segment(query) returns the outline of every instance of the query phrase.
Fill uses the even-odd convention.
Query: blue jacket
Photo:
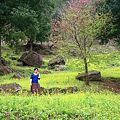
[[[30,77],[31,83],[38,83],[38,81],[40,78],[40,74],[38,74],[32,73]]]

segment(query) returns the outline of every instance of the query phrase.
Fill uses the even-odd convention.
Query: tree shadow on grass
[[[96,84],[104,89],[106,89],[113,92],[118,93],[120,93],[120,78],[108,77],[104,78],[103,77],[101,81],[92,81],[93,84]]]

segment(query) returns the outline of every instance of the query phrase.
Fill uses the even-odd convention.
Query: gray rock
[[[49,94],[55,94],[62,93],[61,88],[57,87],[54,87],[49,89],[48,88]]]
[[[23,88],[18,84],[16,83],[9,83],[7,84],[1,84],[0,86],[0,90],[2,90],[8,92],[17,92]]]
[[[71,86],[69,87],[64,88],[60,91],[62,91],[62,93],[73,93],[78,91],[78,90],[77,86]]]
[[[42,56],[36,52],[32,51],[27,52],[23,53],[23,54],[20,58],[19,60],[22,61],[24,66],[28,66],[39,67],[43,64]]]
[[[12,78],[21,79],[23,77],[19,74],[14,74],[12,77]]]
[[[23,62],[19,62],[15,65],[18,66],[23,66]]]
[[[13,70],[8,66],[1,65],[0,70],[0,75],[5,75],[13,72]]]
[[[101,81],[101,73],[100,72],[96,70],[93,70],[88,72],[88,76],[90,81]],[[76,79],[80,80],[84,80],[85,78],[85,73],[79,73],[76,77]]]
[[[50,74],[52,72],[48,70],[44,70],[44,71],[39,72],[42,74]]]
[[[48,62],[48,66],[50,69],[54,69],[56,65],[65,65],[65,58],[63,56],[59,55],[57,57],[53,59]]]
[[[47,89],[43,87],[40,87],[40,92],[41,96],[42,94],[46,95],[47,93]]]
[[[55,71],[62,71],[67,70],[67,66],[63,65],[56,65],[55,67]]]

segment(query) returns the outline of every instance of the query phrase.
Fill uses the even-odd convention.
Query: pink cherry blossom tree
[[[111,18],[111,17],[110,13],[105,13],[103,8],[101,7],[103,6],[99,6],[99,11],[98,13],[97,6],[99,2],[99,5],[101,1],[99,0],[98,1],[94,0],[70,0],[67,2],[68,3],[63,5],[63,8],[60,14],[61,16],[61,20],[57,18],[56,19],[53,23],[53,31],[52,40],[55,41],[62,39],[63,41],[63,39],[67,41],[72,39],[76,44],[80,51],[81,56],[84,61],[85,71],[85,81],[86,85],[89,85],[88,70],[88,64],[87,60],[89,55],[90,48],[95,40],[96,36],[100,33],[102,28],[105,26],[106,22],[110,22]]]

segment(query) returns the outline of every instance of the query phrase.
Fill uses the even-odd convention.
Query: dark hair
[[[34,72],[36,70],[38,70],[38,68],[34,68]]]

